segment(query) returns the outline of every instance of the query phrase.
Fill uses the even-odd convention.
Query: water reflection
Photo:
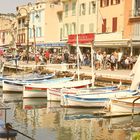
[[[26,134],[36,139],[37,140],[105,140],[103,139],[110,140],[129,140],[133,138],[134,140],[140,135],[139,131],[140,123],[140,118],[139,116],[135,116],[132,122],[132,116],[126,117],[105,119],[100,116],[97,116],[93,115],[93,112],[98,110],[88,109],[79,109],[65,108],[61,108],[59,102],[47,102],[46,98],[34,99],[25,99],[21,101],[11,101],[10,97],[10,102],[6,102],[6,104],[10,106],[11,108],[8,112],[7,121],[12,123],[13,127]],[[29,139],[19,134],[17,137],[17,140],[27,140]],[[7,97],[2,96],[8,101]],[[14,98],[16,99],[16,95]],[[132,128],[134,129],[129,129]]]

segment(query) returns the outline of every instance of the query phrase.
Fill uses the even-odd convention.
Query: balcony
[[[138,9],[132,10],[130,12],[129,21],[132,22],[136,22],[140,21],[140,8],[136,8]]]

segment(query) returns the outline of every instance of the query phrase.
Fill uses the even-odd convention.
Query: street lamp
[[[18,12],[17,16],[21,17],[22,16],[20,12],[23,10],[26,12],[26,24],[25,22],[24,26],[27,27],[27,43],[26,54],[27,64],[29,60],[29,27],[30,17],[31,11],[35,11],[37,13],[37,11],[35,9],[27,10],[27,8],[21,7],[18,11]],[[38,14],[36,14],[36,16],[34,17],[38,18],[39,17]],[[28,5],[29,7],[29,4]],[[35,45],[35,47],[36,47],[36,46]]]

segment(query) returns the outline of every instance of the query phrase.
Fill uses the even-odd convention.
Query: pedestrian
[[[39,53],[36,53],[35,56],[35,60],[36,66],[38,64],[39,60]]]

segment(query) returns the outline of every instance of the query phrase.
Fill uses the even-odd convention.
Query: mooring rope
[[[10,123],[6,123],[5,126],[6,129],[9,133],[9,130],[12,130],[18,133],[19,133],[24,136],[32,140],[36,140],[35,139],[21,132],[20,131],[13,128],[12,129],[12,125]]]

